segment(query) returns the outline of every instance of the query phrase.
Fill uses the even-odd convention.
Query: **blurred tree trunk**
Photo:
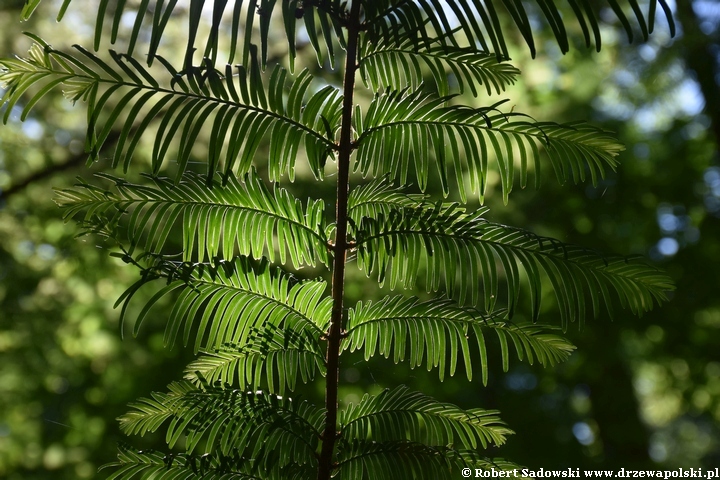
[[[620,322],[622,318],[612,324],[597,322],[587,329],[582,342],[578,342],[578,349],[587,354],[587,376],[583,379],[589,387],[592,407],[591,416],[597,422],[599,438],[603,448],[601,464],[603,468],[647,468],[654,465],[649,456],[649,435],[647,427],[639,417],[639,407],[632,380],[632,374],[622,347]]]
[[[682,28],[682,37],[680,41],[685,62],[688,68],[693,71],[705,101],[704,113],[711,119],[711,128],[715,137],[716,144],[720,144],[720,91],[716,80],[717,70],[717,56],[713,53],[713,49],[718,47],[719,33],[717,29],[711,37],[700,28],[701,21],[693,6],[695,2],[686,0],[677,2],[676,19]]]

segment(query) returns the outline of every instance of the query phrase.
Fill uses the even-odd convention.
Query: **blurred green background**
[[[619,310],[613,322],[607,318],[589,319],[582,328],[572,324],[566,334],[579,348],[569,361],[551,370],[514,361],[506,374],[494,361],[488,386],[467,382],[461,374],[440,384],[436,375],[381,359],[366,363],[356,356],[342,357],[342,403],[356,402],[364,392],[404,383],[447,402],[498,409],[516,433],[504,447],[487,453],[535,468],[626,468],[714,467],[720,465],[720,164],[717,145],[720,140],[720,5],[717,1],[680,0],[674,9],[680,32],[672,39],[661,17],[649,43],[628,44],[618,25],[605,26],[602,53],[590,52],[580,43],[580,32],[573,32],[576,46],[564,57],[550,40],[550,31],[537,30],[536,42],[543,46],[537,59],[531,59],[518,38],[511,62],[524,72],[517,85],[504,95],[516,109],[540,120],[565,121],[586,120],[615,132],[628,149],[621,156],[621,168],[597,184],[559,185],[547,167],[541,189],[514,190],[507,207],[502,204],[496,175],[487,199],[492,219],[609,253],[645,255],[669,272],[678,286],[670,302],[638,319]],[[166,349],[162,344],[163,310],[159,308],[137,338],[120,336],[114,302],[138,273],[107,255],[111,247],[92,237],[75,238],[79,231],[75,223],[63,223],[51,187],[64,187],[107,166],[103,161],[87,169],[83,152],[85,117],[83,107],[74,107],[58,92],[38,105],[29,119],[20,124],[18,112],[10,112],[8,125],[0,129],[0,479],[70,479],[95,477],[98,467],[115,459],[116,443],[125,440],[141,447],[163,447],[162,435],[129,439],[119,433],[115,418],[125,411],[127,403],[178,378],[190,355],[180,348]],[[30,44],[21,31],[33,30],[60,49],[75,43],[90,45],[96,7],[91,1],[75,0],[62,23],[53,20],[60,4],[46,0],[29,23],[18,22],[22,1],[0,1],[1,55],[24,54]],[[348,273],[350,301],[375,297],[381,293],[360,271]],[[180,27],[164,38],[163,55],[173,57],[184,45]],[[301,170],[294,190],[300,196],[320,191]],[[551,296],[547,296],[542,321],[558,324]],[[270,56],[282,58],[286,44],[278,40]],[[321,75],[309,51],[305,63]],[[466,99],[479,105],[493,99]],[[324,73],[330,83],[339,79]],[[321,187],[332,192],[332,182]]]

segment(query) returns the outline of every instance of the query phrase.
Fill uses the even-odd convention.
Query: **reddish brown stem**
[[[334,245],[334,255],[332,281],[332,291],[333,305],[327,345],[326,362],[327,366],[325,407],[326,411],[325,427],[322,436],[322,447],[319,459],[317,480],[329,480],[333,469],[333,453],[338,434],[337,425],[339,370],[340,364],[339,360],[342,337],[344,284],[346,257],[348,246],[347,232],[350,158],[355,146],[352,141],[352,120],[354,85],[357,66],[357,51],[360,28],[360,0],[354,0],[347,21],[347,52],[344,76],[344,87],[343,110],[340,141],[338,152],[337,198],[336,207],[336,233]]]

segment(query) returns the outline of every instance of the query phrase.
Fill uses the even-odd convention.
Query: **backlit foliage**
[[[91,48],[56,49],[35,35],[28,57],[1,60],[6,120],[15,107],[24,119],[49,90],[60,87],[69,100],[87,107],[87,162],[106,159],[126,173],[140,163],[135,160],[141,139],[153,138],[145,184],[107,175],[57,193],[66,218],[78,218],[88,231],[118,242],[118,258],[139,269],[140,277],[117,302],[125,322],[128,304],[139,289],[156,285],[156,292],[134,320],[134,334],[152,317],[166,317],[165,343],[189,345],[198,356],[187,368],[184,379],[133,404],[119,422],[128,435],[165,430],[167,445],[183,453],[140,452],[124,445],[107,478],[330,479],[458,478],[461,467],[512,469],[513,463],[486,457],[487,447],[502,444],[511,432],[493,410],[461,409],[398,385],[337,411],[339,355],[360,349],[366,359],[379,355],[451,376],[461,364],[468,378],[488,382],[489,342],[497,342],[505,371],[512,357],[551,366],[567,358],[574,348],[551,326],[513,320],[518,303],[527,295],[533,320],[538,321],[543,290],[551,287],[558,302],[560,327],[620,306],[639,314],[652,308],[672,286],[665,275],[640,260],[605,255],[488,220],[488,208],[474,209],[407,190],[409,182],[425,192],[430,182],[438,182],[445,196],[484,197],[491,168],[498,171],[505,203],[518,179],[521,187],[552,169],[560,182],[596,181],[617,166],[621,147],[610,134],[587,125],[539,121],[505,107],[503,101],[475,109],[458,103],[458,94],[500,94],[521,73],[508,62],[507,33],[516,31],[535,55],[532,24],[541,21],[551,31],[562,52],[569,50],[567,27],[578,27],[587,45],[601,46],[598,7],[586,1],[569,0],[561,8],[548,1],[392,0],[262,0],[114,3],[102,0]],[[414,287],[419,280],[436,298],[422,301],[396,293],[380,301],[344,306],[344,270],[350,262],[393,289]],[[607,0],[607,6],[632,39],[636,27],[644,38],[653,30],[658,5],[674,29],[665,0],[651,0],[646,12],[634,1]],[[180,5],[188,10],[187,48],[182,64],[174,65],[161,56],[163,33]],[[324,84],[307,70],[294,71],[300,31],[322,66],[342,71],[343,89]],[[318,181],[338,182],[336,198],[297,199],[291,189],[299,159]],[[270,26],[283,25],[289,70],[269,62]],[[327,402],[321,407],[292,397],[298,384],[325,380]],[[374,96],[368,104],[354,101],[356,75]],[[202,170],[193,165],[200,137],[209,142]],[[123,38],[126,52],[104,51],[108,25],[111,44]],[[305,266],[332,280],[300,278]],[[168,239],[180,235],[182,251],[170,251]],[[28,0],[23,15],[32,15],[41,0]],[[123,30],[123,15],[136,14],[130,31]],[[167,299],[173,304],[168,313],[152,307]],[[147,51],[138,51],[141,36],[149,38]],[[266,165],[271,186],[256,169]],[[114,151],[104,148],[115,131]],[[325,204],[337,204],[332,220]],[[64,1],[59,17],[72,5]]]

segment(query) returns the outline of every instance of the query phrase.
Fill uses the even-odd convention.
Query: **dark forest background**
[[[628,149],[621,155],[621,167],[598,184],[559,185],[549,170],[540,190],[515,191],[508,207],[502,204],[497,176],[487,200],[493,220],[517,225],[566,241],[617,254],[646,256],[669,272],[678,286],[671,301],[640,318],[618,311],[614,321],[602,317],[569,327],[567,335],[579,348],[569,361],[550,370],[513,361],[508,373],[492,369],[488,386],[467,382],[462,374],[440,384],[437,375],[380,360],[369,364],[356,357],[343,358],[343,402],[357,402],[364,391],[402,383],[464,407],[498,408],[516,435],[494,455],[531,467],[624,469],[720,466],[720,159],[717,148],[720,141],[720,2],[678,0],[674,10],[679,32],[673,39],[661,17],[649,42],[628,44],[618,24],[605,26],[601,53],[585,49],[578,31],[574,48],[564,57],[549,39],[552,32],[537,32],[539,45],[545,44],[536,60],[516,41],[511,61],[524,72],[519,83],[505,95],[519,110],[552,121],[586,120],[615,132]],[[127,403],[178,378],[189,356],[179,348],[168,350],[162,346],[163,320],[150,321],[137,338],[120,338],[114,302],[137,274],[107,255],[110,247],[91,237],[75,238],[80,229],[73,223],[63,223],[51,187],[65,187],[107,166],[102,161],[87,170],[83,150],[85,120],[82,108],[75,108],[59,94],[37,106],[31,118],[20,124],[18,112],[10,112],[8,125],[0,129],[0,477],[10,480],[93,478],[99,466],[114,459],[117,442],[124,440],[114,419],[125,411]],[[0,6],[0,55],[24,54],[30,43],[20,32],[31,29],[58,46],[91,42],[95,10],[91,2],[74,2],[62,23],[53,21],[59,6],[47,1],[27,24],[18,22],[22,1],[1,1]],[[368,291],[358,271],[348,292],[355,299],[376,297],[380,292]],[[161,436],[132,441],[138,446],[163,446]],[[543,315],[552,322],[555,310],[549,295]],[[168,34],[164,48],[185,44]],[[273,55],[282,59],[285,45],[278,41]],[[305,63],[318,69],[309,51]],[[314,186],[309,182],[297,186],[310,192]]]

